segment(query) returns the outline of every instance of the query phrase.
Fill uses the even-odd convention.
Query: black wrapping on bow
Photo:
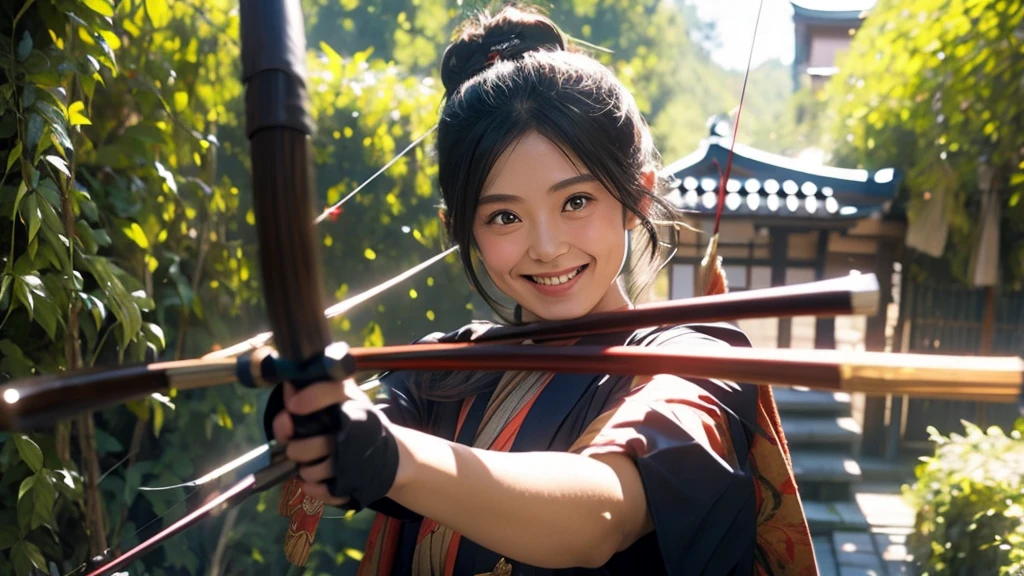
[[[313,119],[308,111],[305,81],[306,72],[305,59],[306,42],[300,5],[296,2],[241,0],[242,77],[247,86],[246,97],[247,135],[251,138],[259,129],[277,127],[289,128],[310,135],[314,132]]]

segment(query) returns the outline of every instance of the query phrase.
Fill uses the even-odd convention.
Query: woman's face
[[[496,287],[523,307],[525,313],[546,320],[566,319],[622,307],[629,303],[616,281],[624,262],[626,247],[626,229],[635,226],[635,217],[624,218],[623,206],[575,159],[570,160],[557,145],[535,132],[530,132],[510,147],[497,161],[482,190],[473,225],[473,232],[486,270]]]

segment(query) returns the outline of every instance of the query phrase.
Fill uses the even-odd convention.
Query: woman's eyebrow
[[[483,206],[496,203],[513,203],[522,202],[522,198],[516,195],[504,194],[489,194],[481,197],[478,201],[478,206]]]
[[[585,173],[579,175],[563,180],[555,184],[549,189],[549,193],[557,192],[557,191],[583,183],[595,182],[597,178],[591,174]]]
[[[548,193],[553,193],[579,184],[597,181],[596,177],[588,173],[585,173],[565,179],[553,185],[549,188]],[[482,206],[495,203],[513,203],[522,202],[523,200],[520,196],[509,194],[486,194],[478,199],[478,206]]]

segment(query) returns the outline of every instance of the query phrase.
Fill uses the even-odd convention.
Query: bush
[[[980,574],[1016,575],[1024,573],[1024,438],[1024,420],[1019,420],[1009,435],[996,426],[985,430],[964,421],[966,436],[952,434],[946,438],[931,426],[928,430],[937,447],[934,457],[925,457],[916,470],[917,479],[913,486],[904,486],[904,493],[917,511],[915,533],[908,538],[908,547],[922,574],[954,576]]]

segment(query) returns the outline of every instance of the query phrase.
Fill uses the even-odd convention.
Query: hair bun
[[[441,76],[447,97],[454,93],[464,83],[481,72],[498,59],[507,60],[518,58],[529,52],[545,49],[550,50],[565,50],[567,45],[566,37],[550,19],[542,15],[513,7],[506,7],[493,16],[485,12],[464,22],[458,35],[459,39],[447,48],[442,58]]]

